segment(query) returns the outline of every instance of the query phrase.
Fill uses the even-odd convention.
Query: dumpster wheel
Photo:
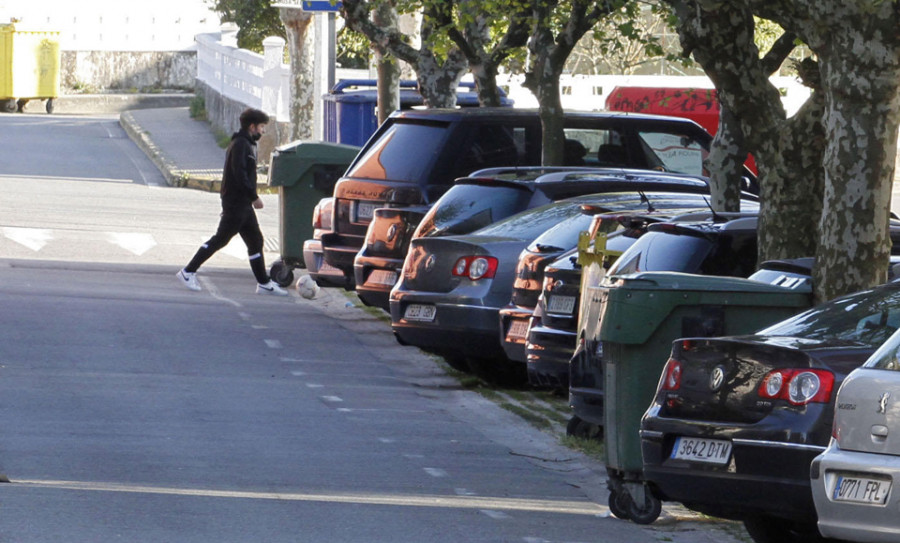
[[[662,504],[661,500],[652,494],[648,487],[644,493],[644,498],[643,503],[639,505],[629,496],[629,506],[628,517],[637,524],[645,525],[653,523],[659,516],[661,512]]]
[[[2,106],[2,110],[7,113],[11,113],[16,112],[17,108],[17,104],[15,99],[8,99],[0,102],[0,106]]]
[[[271,267],[269,273],[270,277],[281,287],[288,287],[294,282],[294,274],[292,268],[288,266],[282,261],[276,261]]]
[[[629,495],[625,492],[610,490],[608,501],[609,508],[613,515],[622,520],[630,520],[630,510],[633,505]]]
[[[45,109],[48,114],[52,114],[54,112],[55,106],[55,101],[53,98],[49,98],[48,100],[47,98]]]

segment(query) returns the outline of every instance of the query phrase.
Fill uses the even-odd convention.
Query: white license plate
[[[411,304],[405,308],[404,319],[414,321],[433,321],[436,314],[436,307],[432,305],[415,304]]]
[[[528,327],[528,319],[513,319],[510,323],[509,329],[507,333],[507,341],[514,342],[526,340]]]
[[[549,298],[548,307],[548,311],[555,313],[560,313],[571,314],[574,310],[576,298],[573,296],[561,296],[551,295]]]
[[[318,271],[319,273],[330,272],[340,272],[339,269],[329,264],[322,259],[319,266]]]
[[[374,214],[375,209],[380,208],[379,204],[367,202],[357,202],[357,221],[364,220],[371,220]]]
[[[731,441],[686,437],[683,436],[676,438],[675,445],[671,454],[671,458],[675,459],[717,464],[725,464],[729,461],[732,445]]]
[[[832,501],[838,501],[881,505],[885,504],[891,487],[891,480],[864,477],[853,475],[837,475],[835,486],[832,492]]]
[[[368,284],[375,284],[392,286],[396,283],[398,276],[397,272],[386,270],[373,270],[365,282]]]

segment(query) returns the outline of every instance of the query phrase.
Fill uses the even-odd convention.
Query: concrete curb
[[[138,93],[126,93],[118,94],[62,94],[54,99],[54,114],[101,114],[120,113],[128,110],[170,107],[187,107],[194,97],[194,93],[160,93],[156,94]],[[46,105],[45,100],[35,99],[29,101],[24,109],[24,113],[44,113]]]
[[[146,155],[157,167],[163,175],[169,186],[188,188],[212,192],[219,192],[222,181],[216,176],[205,177],[187,173],[179,169],[152,140],[136,121],[131,113],[127,111],[121,114],[119,122],[129,137]]]

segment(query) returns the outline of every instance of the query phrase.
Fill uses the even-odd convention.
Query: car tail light
[[[682,371],[682,363],[670,357],[665,367],[663,375],[662,389],[671,391],[674,390],[678,390],[680,387]]]
[[[457,276],[466,277],[472,280],[476,280],[494,277],[498,266],[498,261],[495,257],[475,256],[462,257],[458,259],[452,270],[452,275]]]
[[[758,395],[767,399],[778,399],[785,400],[794,405],[804,405],[808,403],[827,403],[830,399],[834,384],[834,375],[830,372],[824,370],[804,369],[779,369],[769,372],[763,379],[758,390]]]

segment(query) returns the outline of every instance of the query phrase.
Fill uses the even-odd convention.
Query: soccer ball
[[[306,299],[313,299],[319,293],[319,287],[314,280],[308,275],[304,275],[297,281],[297,288],[301,296]]]

